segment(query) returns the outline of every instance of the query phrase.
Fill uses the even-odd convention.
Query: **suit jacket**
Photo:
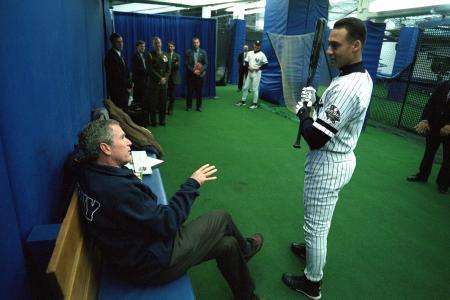
[[[239,68],[245,71],[248,69],[248,64],[244,64],[244,52],[243,52],[239,54],[238,58]],[[248,52],[247,53],[248,55]]]
[[[177,85],[181,83],[179,69],[180,59],[180,55],[174,52],[173,53],[171,57],[170,54],[171,53],[167,53],[168,58],[170,66],[171,66],[171,72],[169,77],[169,81],[172,83]]]
[[[150,83],[151,86],[165,88],[167,87],[167,83],[163,86],[158,85],[160,81],[164,76],[168,81],[170,73],[170,66],[167,55],[164,51],[159,54],[154,50],[148,53],[146,63],[147,61],[147,67],[149,71]]]
[[[445,81],[439,85],[429,98],[428,102],[425,107],[422,114],[422,120],[427,120],[429,123],[431,131],[438,131],[444,126],[450,123],[450,99],[449,95],[450,91],[450,81]]]
[[[188,75],[194,75],[193,71],[195,66],[194,53],[193,49],[188,49],[186,52],[185,58],[185,62],[187,70]],[[198,58],[197,62],[202,64],[202,68],[201,73],[207,72],[206,71],[208,66],[208,62],[207,55],[205,50],[199,48]]]
[[[130,78],[128,69],[126,64],[123,58],[117,54],[117,52],[112,48],[108,50],[105,59],[105,66],[106,72],[107,88],[109,96],[118,94],[127,93],[127,89],[130,89],[132,85]]]
[[[136,52],[135,52],[132,58],[132,79],[135,85],[135,87],[137,86],[142,87],[146,87],[148,84],[148,78],[149,74],[147,68],[144,64],[138,51]],[[147,54],[144,51],[143,55],[145,60]]]

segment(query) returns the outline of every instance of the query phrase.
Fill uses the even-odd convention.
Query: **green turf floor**
[[[190,219],[213,209],[227,209],[246,236],[258,231],[265,235],[265,245],[261,252],[249,263],[259,294],[269,299],[304,299],[301,295],[286,288],[280,280],[282,272],[302,273],[304,266],[289,251],[289,242],[302,240],[303,207],[302,203],[303,167],[307,145],[298,150],[292,147],[298,125],[286,114],[275,113],[272,105],[264,104],[263,108],[252,110],[233,105],[240,97],[235,86],[217,87],[218,99],[205,99],[203,112],[184,111],[184,100],[176,101],[174,114],[168,117],[167,126],[151,129],[165,150],[164,163],[160,168],[169,198],[192,172],[205,163],[216,164],[219,179],[203,186],[193,208]],[[357,166],[351,182],[341,191],[328,240],[328,254],[322,288],[322,299],[450,299],[450,195],[438,194],[434,181],[439,167],[435,165],[428,184],[406,182],[405,177],[416,172],[423,152],[423,145],[410,139],[369,126],[361,135],[356,151]],[[189,273],[198,300],[233,299],[214,262],[208,262],[195,267]]]

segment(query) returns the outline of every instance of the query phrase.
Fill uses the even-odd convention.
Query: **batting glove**
[[[312,107],[315,103],[316,101],[316,90],[312,87],[304,87],[301,92],[301,97],[300,101],[297,102],[296,109],[296,114],[298,114],[299,110],[303,108],[304,107],[308,107],[308,108]]]

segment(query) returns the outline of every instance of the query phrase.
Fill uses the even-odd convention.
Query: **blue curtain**
[[[147,49],[151,50],[151,40],[153,36],[159,36],[163,44],[163,50],[167,52],[167,41],[174,40],[176,47],[175,52],[179,53],[181,57],[181,65],[184,66],[184,56],[187,49],[192,48],[192,37],[198,37],[201,42],[201,48],[207,51],[208,57],[208,71],[204,81],[203,90],[203,95],[209,97],[215,96],[215,71],[216,35],[216,20],[212,19],[205,19],[190,17],[186,17],[124,13],[114,13],[114,17],[115,31],[123,36],[124,40],[124,55],[127,60],[129,67],[130,65],[132,56],[135,51],[135,44],[137,40],[145,40]],[[186,93],[185,68],[181,66],[180,71],[182,83],[177,90],[177,96],[184,96]]]
[[[245,43],[246,37],[246,21],[237,19],[232,21],[231,27],[232,29],[232,48],[229,59],[228,64],[228,82],[234,84],[238,84],[239,78],[239,67],[238,60],[239,54],[243,52],[243,47]],[[250,47],[251,50],[251,44]]]
[[[0,219],[4,221],[2,228],[2,244],[0,256],[2,269],[0,280],[0,299],[28,299],[29,289],[26,276],[24,253],[21,245],[33,227],[38,224],[59,222],[62,203],[61,188],[64,161],[76,142],[78,130],[90,119],[90,112],[93,108],[101,106],[104,98],[103,85],[104,30],[103,11],[105,5],[103,0],[57,1],[47,1],[39,2],[28,0],[21,1],[3,0],[0,4],[0,26],[3,38],[9,42],[0,47],[0,56],[7,59],[0,60],[0,75],[2,82],[0,108],[0,165],[1,197]]]
[[[23,254],[22,244],[20,238],[20,229],[19,231],[17,216],[13,201],[13,197],[10,185],[4,153],[2,140],[0,135],[0,189],[1,193],[0,208],[0,216],[3,224],[0,228],[0,235],[2,238],[2,245],[0,248],[0,262],[2,267],[2,271],[0,277],[0,299],[26,299],[30,297],[27,290],[18,287],[26,286],[25,280],[26,276],[25,262]]]

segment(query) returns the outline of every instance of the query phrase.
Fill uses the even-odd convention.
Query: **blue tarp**
[[[413,62],[420,30],[416,27],[405,27],[400,30],[399,42],[398,40],[396,55],[393,68],[392,74],[396,74],[401,72],[407,68]],[[388,98],[396,101],[403,102],[407,92],[407,82],[391,82],[389,86]],[[411,72],[411,68],[410,70],[407,72]]]

